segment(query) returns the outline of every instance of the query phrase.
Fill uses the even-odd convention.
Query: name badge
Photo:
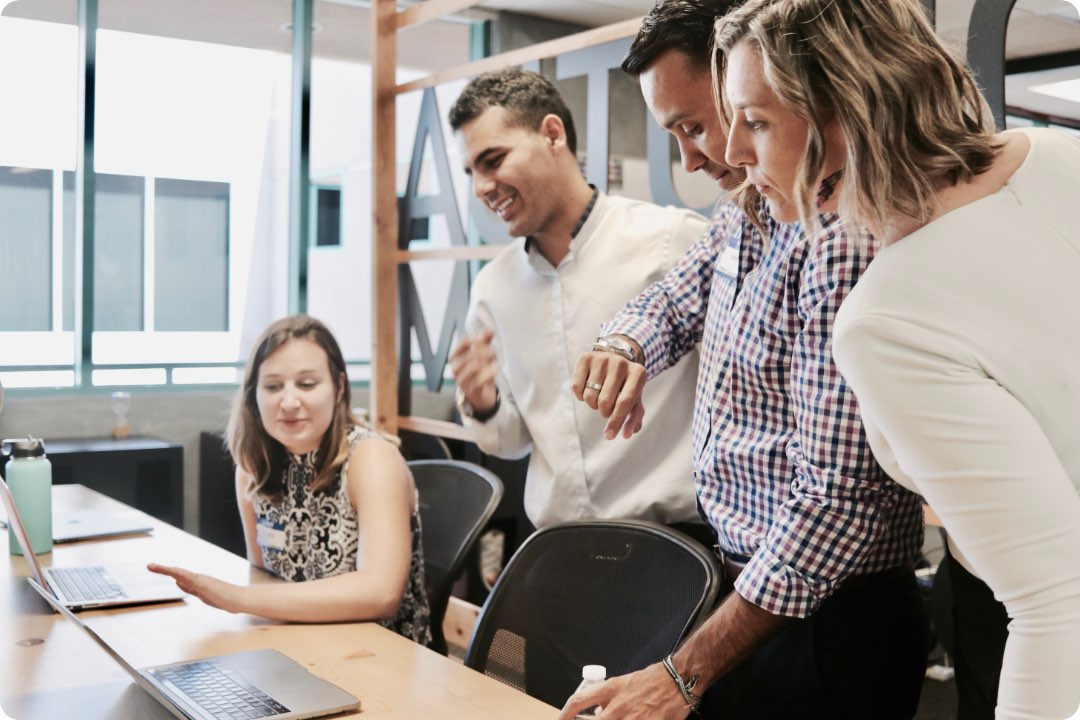
[[[729,244],[722,253],[717,264],[717,269],[723,274],[728,276],[733,279],[737,277],[738,273],[739,259],[739,248],[737,244]]]
[[[272,523],[260,517],[257,522],[257,543],[260,547],[279,551],[283,549],[285,545],[285,535],[284,526],[280,523]]]

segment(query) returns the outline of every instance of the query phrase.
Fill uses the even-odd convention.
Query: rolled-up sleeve
[[[621,334],[633,338],[643,350],[648,377],[652,378],[675,364],[685,355],[692,351],[702,337],[716,259],[729,240],[733,228],[741,228],[741,215],[732,203],[719,203],[714,213],[713,220],[708,229],[664,277],[653,283],[626,304],[613,319],[603,326],[602,334]]]

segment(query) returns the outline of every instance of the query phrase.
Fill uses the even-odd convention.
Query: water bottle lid
[[[582,670],[582,675],[583,679],[587,680],[602,681],[606,679],[606,667],[602,665],[585,665]]]
[[[43,440],[40,438],[34,438],[28,435],[26,438],[12,439],[4,439],[2,442],[2,454],[9,455],[13,458],[32,458],[46,456]]]

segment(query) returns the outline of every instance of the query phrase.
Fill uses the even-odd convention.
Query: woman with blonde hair
[[[350,410],[351,392],[340,347],[324,323],[305,315],[295,315],[273,322],[254,345],[228,427],[228,445],[237,466],[236,490],[249,561],[289,583],[239,586],[184,569],[153,565],[149,569],[175,578],[181,589],[216,607],[285,621],[318,622],[373,620],[421,644],[430,643],[430,616],[425,592],[417,494],[409,470],[395,444],[361,424]]]
[[[753,0],[717,22],[718,77],[731,125],[727,162],[747,170],[746,203],[763,196],[772,209],[783,209],[814,225],[814,196],[824,179],[838,185],[841,216],[868,227],[883,247],[836,317],[833,357],[857,396],[870,443],[880,463],[894,479],[922,494],[946,525],[958,561],[991,588],[1011,617],[997,697],[998,719],[1067,718],[1080,702],[1080,455],[1080,292],[1076,279],[1080,274],[1080,141],[1048,129],[997,132],[971,72],[941,44],[916,0]],[[840,156],[835,168],[824,159]]]

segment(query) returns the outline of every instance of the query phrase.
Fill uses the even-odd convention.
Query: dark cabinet
[[[202,432],[200,436],[199,471],[199,534],[203,539],[243,557],[246,553],[243,531],[236,500],[235,485],[235,465],[226,447],[223,434],[215,432]]]
[[[128,504],[175,526],[183,527],[183,445],[149,437],[132,437],[123,439],[97,438],[45,440],[46,453],[52,465],[53,484],[80,484]]]

